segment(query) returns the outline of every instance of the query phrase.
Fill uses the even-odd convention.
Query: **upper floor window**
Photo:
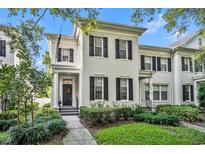
[[[158,70],[156,71],[167,71],[171,72],[171,58],[164,58],[160,57],[150,56],[141,55],[141,69],[143,70],[154,71]]]
[[[203,60],[196,60],[195,63],[195,72],[205,72],[205,59],[201,59]]]
[[[128,40],[117,39],[115,40],[116,54],[116,58],[119,59],[130,59],[131,61],[132,57],[132,41]]]
[[[183,57],[181,58],[182,62],[182,71],[187,71],[192,72],[193,70],[192,66],[193,68],[192,63],[192,59],[188,57]]]
[[[90,35],[89,38],[89,56],[104,57],[108,57],[108,39],[107,37],[103,37],[95,36]]]
[[[98,56],[101,57],[103,56],[103,38],[101,37],[94,37],[94,56]]]
[[[152,70],[152,57],[146,56],[145,59],[145,70]]]
[[[161,58],[161,71],[168,71],[168,59],[166,58]]]
[[[202,39],[200,37],[198,40],[199,47],[203,46],[202,45]]]
[[[193,101],[193,85],[183,85],[183,101]]]
[[[59,47],[58,56],[58,62],[73,62],[74,57],[73,50],[74,49],[60,48]]]
[[[5,57],[6,57],[6,41],[4,40],[0,40],[0,56]]]

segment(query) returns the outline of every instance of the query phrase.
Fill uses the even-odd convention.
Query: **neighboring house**
[[[10,52],[10,49],[8,44],[9,40],[9,39],[5,34],[3,31],[3,28],[7,27],[4,25],[0,25],[0,67],[3,64],[13,65],[17,65],[19,62],[18,56],[17,58],[15,51],[14,53]]]
[[[147,29],[125,25],[103,22],[99,22],[99,28],[91,31],[88,35],[83,34],[79,27],[84,23],[82,22],[75,28],[73,36],[69,36],[53,34],[47,34],[48,46],[51,58],[51,62],[53,73],[52,104],[54,108],[60,108],[66,106],[87,106],[94,102],[102,101],[108,104],[115,102],[129,104],[138,104],[142,106],[155,106],[159,104],[184,104],[188,103],[197,104],[196,94],[196,84],[195,79],[198,75],[194,69],[194,56],[198,49],[190,48],[188,41],[183,43],[187,46],[178,46],[169,48],[165,48],[138,44],[138,39]],[[203,68],[201,75],[205,78]]]

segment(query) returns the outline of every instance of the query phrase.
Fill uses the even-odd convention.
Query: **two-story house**
[[[19,61],[18,57],[17,57],[15,52],[11,53],[13,52],[10,52],[10,49],[8,44],[9,40],[9,39],[5,34],[3,30],[3,29],[8,26],[3,25],[0,25],[0,67],[3,64],[13,65],[17,65],[19,62]]]
[[[102,101],[108,104],[116,103],[137,104],[144,106],[154,106],[167,103],[171,104],[194,103],[195,100],[194,95],[194,82],[193,77],[195,76],[194,69],[194,61],[193,57],[198,50],[186,47],[179,46],[175,48],[164,48],[155,46],[141,45],[138,44],[138,39],[147,29],[132,26],[103,22],[99,22],[99,28],[91,31],[86,35],[80,30],[80,26],[84,23],[80,22],[78,26],[76,27],[72,36],[68,36],[53,34],[47,34],[48,46],[51,58],[51,62],[53,73],[53,84],[51,101],[54,108],[61,108],[67,106],[88,106],[92,103]]]

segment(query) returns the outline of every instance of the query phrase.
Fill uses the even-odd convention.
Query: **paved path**
[[[94,138],[93,137],[85,127],[80,123],[80,119],[76,116],[63,116],[63,119],[67,122],[67,126],[69,130],[68,134],[67,134],[63,140],[63,144],[66,145],[95,145],[97,144]]]
[[[191,128],[205,133],[205,128],[203,127],[202,127],[195,125],[185,122],[181,122],[181,124],[185,127]]]

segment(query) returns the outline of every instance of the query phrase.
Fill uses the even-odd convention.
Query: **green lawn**
[[[205,144],[205,133],[199,132],[195,130],[183,127],[179,127],[161,126],[148,124],[140,123],[136,123],[132,124],[127,124],[110,128],[102,129],[98,131],[95,135],[96,141],[100,144],[122,145],[177,145],[181,144],[183,145],[190,144],[188,145],[197,144]]]
[[[4,144],[7,140],[9,136],[8,132],[6,131],[0,131],[0,144]]]

